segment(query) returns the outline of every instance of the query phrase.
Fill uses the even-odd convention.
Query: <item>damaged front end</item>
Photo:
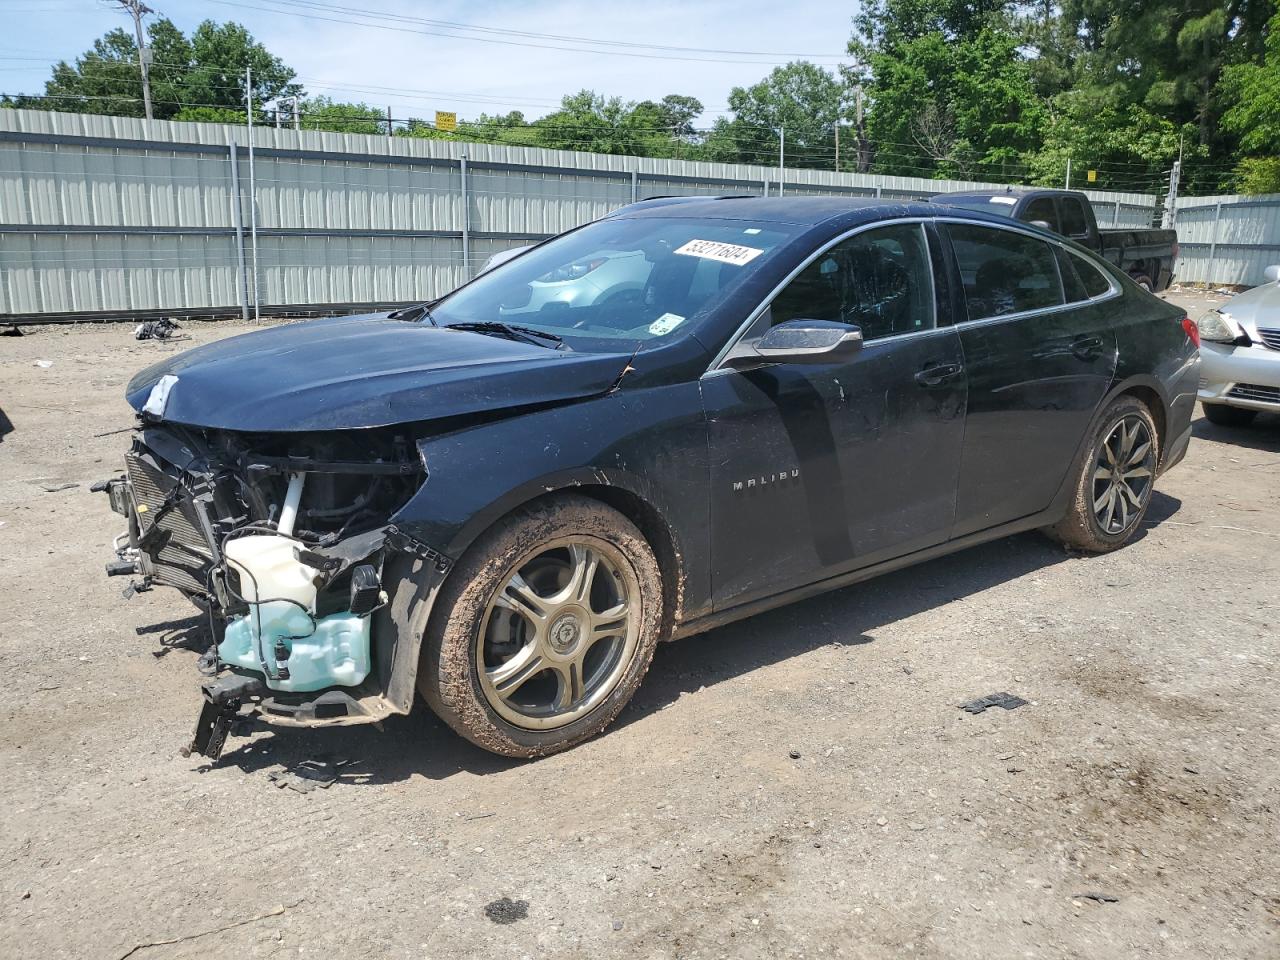
[[[252,434],[159,423],[137,429],[123,475],[98,485],[129,524],[116,542],[117,560],[107,566],[108,574],[134,576],[126,595],[158,584],[177,588],[208,614],[215,643],[204,657],[204,705],[189,751],[216,759],[232,726],[254,716],[273,724],[301,726],[374,722],[411,708],[422,624],[417,614],[448,570],[449,560],[398,527],[393,519],[425,481],[426,471],[412,438],[399,427],[328,433]]]

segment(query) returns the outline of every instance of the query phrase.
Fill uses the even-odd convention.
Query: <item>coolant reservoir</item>
[[[226,544],[225,557],[239,577],[241,597],[250,604],[281,599],[290,600],[309,611],[313,610],[317,592],[314,580],[319,571],[297,560],[293,554],[298,541],[271,533],[234,538]]]

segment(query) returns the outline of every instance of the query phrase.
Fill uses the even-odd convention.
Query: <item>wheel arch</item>
[[[1135,376],[1118,385],[1110,392],[1105,401],[1099,408],[1099,414],[1120,396],[1132,396],[1141,401],[1149,410],[1155,423],[1161,464],[1164,460],[1168,441],[1167,432],[1169,417],[1169,401],[1157,379]]]

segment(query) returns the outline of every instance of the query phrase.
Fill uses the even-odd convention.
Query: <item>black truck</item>
[[[1139,285],[1152,292],[1162,291],[1170,285],[1178,251],[1177,236],[1174,230],[1147,228],[1099,229],[1091,204],[1086,196],[1078,191],[1054,189],[1011,188],[1001,191],[972,191],[938,194],[930,198],[934,202],[999,214],[1048,229],[1091,249],[1124,271]]]

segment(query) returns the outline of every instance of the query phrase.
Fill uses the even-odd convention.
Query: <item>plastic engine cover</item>
[[[335,686],[357,686],[370,672],[370,619],[347,612],[334,614],[317,620],[313,631],[311,618],[300,608],[290,603],[265,602],[259,608],[263,637],[260,645],[257,636],[258,615],[254,613],[228,621],[223,640],[217,649],[222,662],[261,674],[264,656],[270,669],[265,679],[268,688],[282,691],[309,692]],[[275,678],[275,643],[280,639],[288,651],[288,679]]]

